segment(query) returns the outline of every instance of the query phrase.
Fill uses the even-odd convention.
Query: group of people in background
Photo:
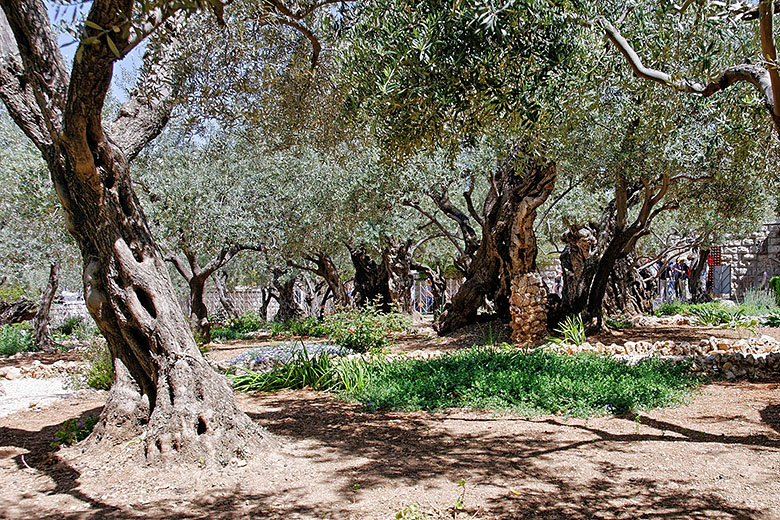
[[[664,302],[669,302],[674,300],[689,301],[691,298],[689,287],[689,282],[691,274],[690,265],[685,257],[679,257],[677,261],[671,260],[665,263],[660,260],[655,264],[658,271],[657,281],[658,297]]]

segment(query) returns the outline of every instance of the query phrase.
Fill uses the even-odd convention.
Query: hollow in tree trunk
[[[48,351],[52,351],[52,339],[50,329],[50,316],[52,303],[58,287],[59,281],[59,263],[55,262],[50,267],[50,271],[47,284],[42,293],[40,305],[34,319],[34,329],[35,343],[39,350]]]

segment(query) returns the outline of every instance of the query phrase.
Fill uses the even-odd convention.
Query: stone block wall
[[[739,299],[743,297],[745,290],[766,287],[765,281],[774,276],[780,276],[780,222],[766,224],[746,238],[741,240],[728,241],[721,245],[721,264],[731,266],[731,297]]]

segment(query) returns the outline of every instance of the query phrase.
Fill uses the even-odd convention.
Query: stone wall
[[[721,264],[731,266],[731,298],[741,299],[747,289],[760,288],[766,288],[765,281],[774,276],[780,276],[780,263],[778,259],[780,251],[780,222],[766,223],[759,229],[746,238],[741,240],[727,241],[721,245]]]

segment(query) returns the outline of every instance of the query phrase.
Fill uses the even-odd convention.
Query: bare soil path
[[[105,455],[77,447],[56,452],[48,445],[65,420],[99,413],[103,402],[96,395],[64,400],[0,418],[0,518],[119,519],[163,518],[192,519],[272,518],[277,519],[391,519],[414,506],[428,518],[485,519],[755,519],[780,520],[780,382],[707,384],[689,405],[628,416],[579,419],[549,415],[530,418],[467,410],[439,412],[372,412],[324,393],[297,391],[238,396],[240,406],[258,423],[270,430],[280,442],[280,450],[256,455],[247,463],[213,471],[195,467],[147,468],[121,462],[121,454],[137,449],[132,443],[117,448],[107,468]],[[455,483],[466,478],[463,511],[453,509],[463,489]],[[439,348],[434,340],[428,348]]]

